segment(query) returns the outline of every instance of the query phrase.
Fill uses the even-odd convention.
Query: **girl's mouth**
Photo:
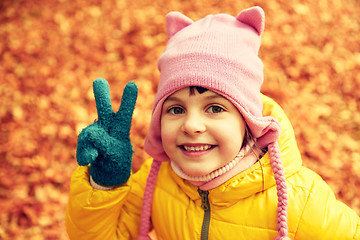
[[[196,152],[205,151],[210,149],[214,147],[214,145],[205,144],[203,145],[181,145],[180,147],[184,150],[188,152]]]

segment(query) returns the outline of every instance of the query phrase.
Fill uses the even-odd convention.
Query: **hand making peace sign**
[[[106,80],[102,79],[97,79],[93,82],[93,86],[98,116],[98,121],[83,129],[78,138],[77,153],[77,160],[79,165],[86,166],[90,164],[90,174],[93,180],[98,184],[104,186],[117,186],[126,182],[130,175],[131,170],[133,149],[130,140],[130,130],[132,117],[137,97],[138,90],[136,84],[132,82],[127,83],[124,89],[120,107],[116,113],[112,110],[112,106],[110,96],[109,86]]]

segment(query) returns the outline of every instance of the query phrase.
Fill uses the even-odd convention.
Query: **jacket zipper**
[[[203,220],[201,232],[201,240],[208,240],[208,235],[209,233],[211,212],[210,205],[208,197],[209,191],[204,191],[200,189],[198,189],[198,192],[201,198],[201,206],[204,211],[204,215]]]

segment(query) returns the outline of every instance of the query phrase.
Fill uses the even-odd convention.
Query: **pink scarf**
[[[208,174],[204,176],[192,176],[188,175],[175,163],[171,160],[171,166],[175,173],[180,177],[184,179],[188,180],[193,184],[197,186],[202,190],[206,191],[215,188],[225,182],[239,173],[249,168],[257,162],[259,156],[255,152],[251,151],[254,144],[254,142],[251,142],[241,149],[237,156],[231,161],[224,166],[219,168]]]

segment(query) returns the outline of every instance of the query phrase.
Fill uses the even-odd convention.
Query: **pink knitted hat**
[[[161,74],[148,135],[145,142],[145,149],[154,159],[147,182],[143,203],[143,211],[139,239],[147,236],[150,226],[150,220],[152,200],[152,195],[158,172],[162,161],[170,161],[163,148],[160,129],[162,106],[167,97],[180,89],[191,86],[203,87],[222,95],[234,104],[242,115],[256,141],[257,145],[262,148],[268,146],[269,152],[277,186],[279,202],[278,209],[278,228],[279,234],[276,239],[287,239],[287,199],[286,186],[279,148],[276,142],[280,135],[280,125],[273,117],[263,117],[262,112],[263,107],[260,95],[260,89],[263,82],[263,64],[258,55],[265,22],[264,11],[259,7],[253,7],[242,11],[235,17],[225,14],[210,15],[195,22],[178,12],[170,12],[166,18],[167,25],[168,43],[164,52],[159,59],[158,67]]]

